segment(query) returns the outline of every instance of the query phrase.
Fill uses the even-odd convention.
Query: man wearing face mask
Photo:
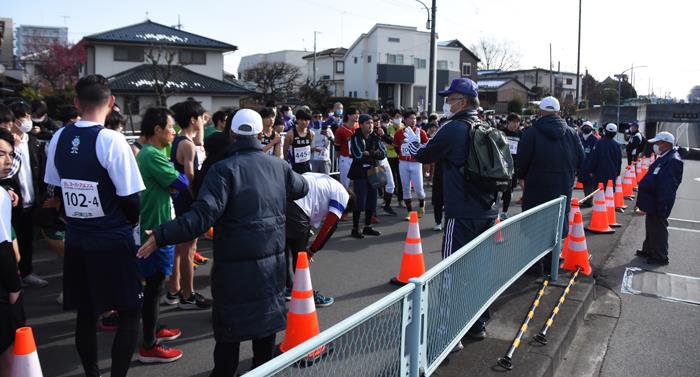
[[[683,163],[678,152],[674,147],[675,141],[673,134],[664,131],[659,133],[648,142],[653,143],[653,149],[657,159],[651,165],[648,172],[639,183],[637,206],[646,213],[645,220],[646,236],[641,250],[637,250],[636,255],[647,258],[649,264],[665,265],[669,264],[668,253],[668,219],[674,206],[677,190],[682,180],[683,172]]]
[[[20,197],[20,205],[13,209],[12,223],[17,234],[21,258],[19,265],[23,286],[40,287],[46,286],[48,283],[34,274],[32,261],[33,251],[33,217],[35,208],[42,203],[40,196],[45,192],[45,186],[42,178],[44,171],[46,158],[43,146],[37,138],[31,132],[33,125],[30,106],[22,101],[10,106],[15,118],[11,131],[20,142],[16,149],[16,153],[20,157],[21,165],[18,173],[14,178],[17,191]]]
[[[45,101],[32,101],[31,106],[31,118],[33,125],[33,130],[37,138],[41,140],[50,140],[54,132],[60,128],[60,124],[48,117],[47,113],[48,109]]]
[[[598,141],[598,140],[593,134],[593,124],[589,121],[585,121],[582,125],[579,137],[584,150],[584,159],[581,168],[579,169],[578,180],[582,183],[584,191],[584,195],[587,196],[595,190],[596,186],[596,182],[591,169],[591,159],[592,153]],[[588,200],[588,201],[580,203],[580,206],[584,208],[592,207],[592,200]]]
[[[395,184],[395,192],[400,206],[403,206],[403,186],[400,178],[399,165],[399,159],[398,150],[393,145],[387,144],[387,159],[391,168],[393,180]],[[391,118],[387,127],[387,135],[393,139],[397,133],[404,128],[402,121],[400,110],[396,109],[391,114]],[[390,199],[388,206],[390,207],[391,203]]]
[[[615,182],[616,178],[620,175],[622,159],[621,149],[619,145],[614,139],[617,132],[617,125],[610,123],[605,126],[605,131],[604,135],[596,144],[591,155],[591,170],[595,179],[595,184],[602,183],[606,186],[609,179]]]
[[[280,108],[280,114],[284,120],[285,124],[285,132],[290,130],[294,125],[295,121],[293,113],[290,107],[285,105]]]
[[[628,165],[632,165],[632,162],[636,161],[639,155],[644,152],[644,148],[646,141],[643,135],[639,131],[639,127],[637,121],[631,123],[627,131],[629,138],[626,148],[627,160]]]

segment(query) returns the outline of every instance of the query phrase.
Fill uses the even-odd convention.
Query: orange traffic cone
[[[607,234],[616,232],[608,226],[608,218],[606,205],[606,201],[603,184],[599,182],[598,189],[594,197],[594,205],[590,222],[586,230],[596,233]]]
[[[644,157],[642,161],[642,178],[646,175],[649,169],[650,163],[650,158],[648,157]]]
[[[633,180],[632,181],[632,185],[633,191],[637,191],[636,190],[638,186],[638,182],[639,180],[636,173],[636,162],[634,162],[631,167],[631,172]]]
[[[14,349],[14,357],[12,361],[10,372],[10,377],[42,377],[43,375],[36,348],[36,346],[31,327],[21,327],[16,330]]]
[[[635,170],[636,176],[637,184],[642,180],[643,176],[643,172],[641,160],[636,163],[636,172]]]
[[[425,266],[420,235],[420,230],[416,210],[409,213],[409,225],[404,248],[401,266],[399,275],[391,278],[390,283],[398,285],[408,284],[408,279],[421,276],[425,271]]]
[[[611,227],[621,227],[621,224],[617,223],[616,219],[616,215],[614,197],[613,189],[612,180],[608,180],[606,189],[605,190],[606,205],[606,209],[608,221],[608,225]]]
[[[634,197],[633,186],[633,177],[632,175],[630,166],[627,166],[624,178],[622,187],[624,199],[633,199]]]
[[[620,212],[624,212],[624,211],[627,207],[625,204],[624,199],[624,195],[622,185],[622,181],[620,176],[619,175],[616,179],[615,189],[614,194],[614,199],[615,209],[619,211]]]
[[[580,203],[578,198],[572,198],[571,203],[571,209],[569,213],[569,219],[568,217],[569,225],[569,232],[566,238],[565,238],[560,257],[562,260],[567,258],[568,252],[568,244],[571,232],[573,226],[574,218],[576,213],[581,213],[580,208]]]
[[[585,235],[583,227],[581,213],[577,213],[574,218],[574,222],[573,229],[570,231],[569,252],[568,256],[560,267],[564,269],[575,271],[580,268],[584,274],[588,276],[592,274],[592,269],[590,265],[589,256]]]
[[[582,189],[584,188],[582,183],[577,179],[576,181],[575,188],[576,189]]]
[[[310,275],[309,264],[306,252],[299,252],[297,262],[294,278],[290,304],[287,319],[287,325],[284,339],[279,348],[281,352],[285,352],[313,337],[319,333],[319,327]],[[319,357],[326,349],[325,345],[307,355],[307,362]]]
[[[494,239],[496,243],[500,243],[504,242],[504,238],[502,229],[499,229],[494,235]],[[501,222],[500,217],[497,216],[495,222],[495,226],[499,225]]]

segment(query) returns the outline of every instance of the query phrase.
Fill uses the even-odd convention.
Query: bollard
[[[497,360],[498,365],[507,370],[512,370],[512,356],[520,344],[522,338],[526,332],[530,321],[534,317],[534,313],[537,308],[547,286],[548,286],[549,280],[545,279],[541,288],[538,292],[523,322],[510,347],[505,355]]]
[[[537,334],[533,339],[544,345],[548,344],[547,343],[547,333],[553,324],[554,320],[556,316],[559,312],[562,304],[565,302],[567,294],[569,293],[572,286],[573,286],[578,275],[582,268],[577,268],[577,269],[570,279],[568,284],[561,296],[557,304],[553,310],[549,318],[546,322],[539,334]]]

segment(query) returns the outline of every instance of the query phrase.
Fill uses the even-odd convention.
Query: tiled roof
[[[496,89],[500,87],[511,80],[512,79],[504,79],[498,80],[500,79],[492,80],[485,80],[483,79],[478,81],[479,90],[480,89]]]
[[[87,36],[83,39],[87,41],[108,42],[115,42],[141,44],[155,44],[192,47],[198,47],[231,51],[237,50],[236,46],[167,26],[147,20],[141,23],[124,27]]]
[[[237,85],[212,78],[192,71],[180,66],[171,66],[171,75],[165,88],[173,93],[191,93],[212,94],[235,95],[243,95],[252,94],[253,91]],[[109,81],[112,91],[117,93],[121,92],[134,93],[153,92],[154,80],[153,66],[149,64],[143,64],[110,77]],[[158,77],[163,78],[165,74],[165,66],[159,66]]]
[[[316,56],[319,57],[324,56],[337,55],[344,56],[347,51],[347,49],[342,47],[337,47],[339,48],[332,48],[316,52]],[[313,58],[314,54],[312,53],[301,57],[304,59],[309,59]]]

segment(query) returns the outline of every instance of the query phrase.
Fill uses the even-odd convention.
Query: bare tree
[[[272,100],[280,101],[293,94],[299,85],[298,81],[301,77],[301,72],[299,67],[287,63],[275,62],[261,62],[243,72],[243,76],[245,80],[255,83],[258,88],[258,99],[263,101]]]
[[[177,50],[163,46],[153,45],[145,50],[145,56],[147,63],[151,66],[152,78],[152,84],[156,98],[157,106],[167,106],[167,99],[172,93],[169,89],[169,82],[173,72],[173,67]]]
[[[498,40],[482,38],[476,43],[472,45],[470,49],[478,56],[481,61],[479,65],[479,70],[513,70],[519,67],[521,56],[520,52],[509,42],[504,40]]]

